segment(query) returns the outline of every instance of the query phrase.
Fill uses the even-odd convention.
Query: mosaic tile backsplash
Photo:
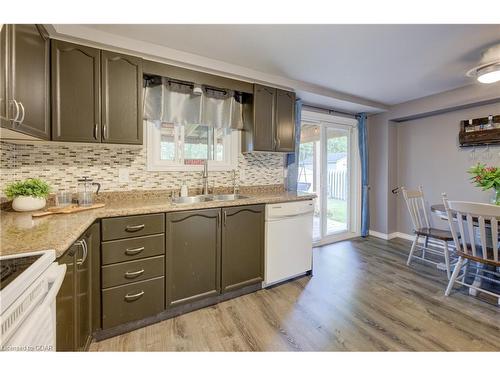
[[[82,176],[88,176],[101,183],[101,191],[149,190],[160,189],[178,189],[185,179],[190,188],[198,188],[202,186],[201,172],[153,172],[147,171],[145,146],[99,145],[76,144],[38,143],[14,144],[0,141],[0,187],[1,191],[0,196],[4,197],[3,190],[6,184],[12,181],[35,177],[45,179],[55,190],[71,190],[76,189],[77,179]],[[237,173],[237,183],[243,186],[283,184],[284,155],[269,153],[239,154]],[[209,186],[232,186],[232,171],[225,172],[209,172]],[[119,168],[129,168],[129,183],[119,183],[118,172]]]

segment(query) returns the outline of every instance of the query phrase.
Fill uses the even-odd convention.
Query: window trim
[[[152,172],[157,171],[174,171],[195,172],[203,170],[203,165],[189,165],[181,164],[182,160],[179,158],[180,148],[184,145],[179,140],[183,131],[183,127],[174,127],[174,135],[177,144],[175,148],[175,157],[178,161],[168,161],[159,159],[160,151],[160,142],[158,141],[162,131],[149,122],[145,121],[147,170]],[[230,171],[237,168],[238,164],[238,159],[240,152],[241,132],[237,130],[232,130],[230,135],[224,139],[224,148],[230,150],[224,154],[224,161],[218,161],[208,160],[208,166],[209,171]]]

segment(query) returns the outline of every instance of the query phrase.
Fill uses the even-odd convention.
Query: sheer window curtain
[[[286,161],[287,172],[286,187],[285,185],[287,191],[297,192],[298,180],[299,154],[300,149],[301,127],[301,123],[302,99],[296,99],[295,106],[295,152],[287,154]]]

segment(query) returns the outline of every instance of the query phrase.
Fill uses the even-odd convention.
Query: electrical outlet
[[[119,168],[118,172],[119,182],[122,183],[128,183],[129,181],[129,169],[127,168]]]
[[[284,168],[283,171],[283,178],[287,178],[288,172],[288,168]]]

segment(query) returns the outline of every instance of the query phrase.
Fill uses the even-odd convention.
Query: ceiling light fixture
[[[476,78],[479,82],[488,84],[500,81],[500,44],[490,48],[483,54],[481,61],[481,65],[475,67],[469,70],[466,75],[470,77]]]
[[[480,69],[477,74],[477,80],[482,83],[493,83],[499,81],[500,81],[500,63],[499,63]]]

